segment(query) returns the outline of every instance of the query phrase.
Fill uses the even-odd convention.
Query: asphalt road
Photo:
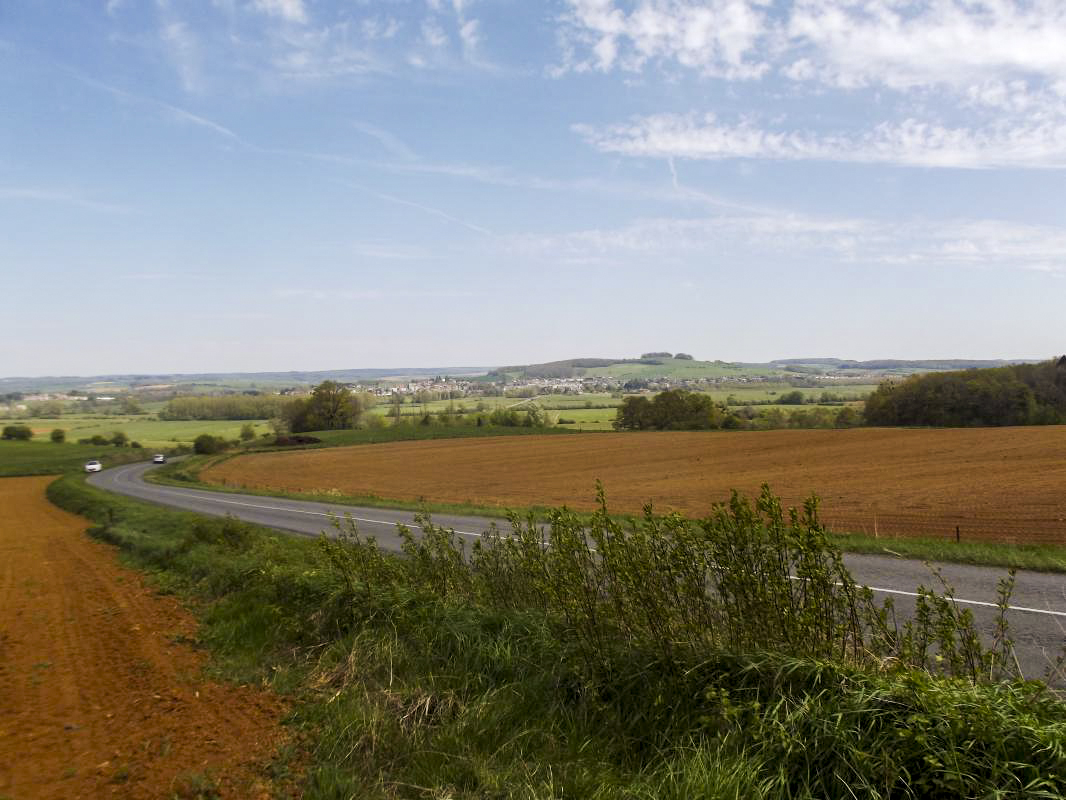
[[[302,535],[332,534],[331,518],[351,515],[362,534],[375,536],[383,548],[399,551],[399,541],[394,535],[397,524],[413,525],[414,512],[352,506],[149,484],[143,478],[153,464],[138,463],[110,469],[90,476],[88,480],[94,486],[164,506],[216,516],[230,515],[259,525]],[[1049,664],[1056,659],[1066,645],[1066,579],[1065,575],[1025,571],[1018,574],[1008,616],[1020,665],[1025,677],[1042,678]],[[912,610],[915,591],[921,585],[940,588],[924,562],[888,556],[846,554],[845,561],[855,579],[882,595],[893,595],[899,613],[908,614]],[[954,588],[958,604],[972,609],[980,629],[990,633],[995,615],[996,586],[1007,570],[954,564],[938,564],[943,576]],[[495,521],[480,517],[433,514],[433,522],[475,540]],[[1058,685],[1066,684],[1066,675],[1052,682]]]

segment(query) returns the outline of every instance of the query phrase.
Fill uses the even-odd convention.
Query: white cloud
[[[308,16],[302,0],[254,0],[252,4],[253,8],[262,13],[283,19],[289,22],[302,23],[308,22]]]
[[[862,3],[851,0],[794,0],[787,24],[789,43],[803,51],[803,58],[824,81],[846,87],[876,84],[897,88],[948,84],[965,88],[992,78],[1024,76],[1056,80],[1066,78],[1066,4],[1053,0],[1018,2],[1014,0],[929,0],[922,2],[884,0]]]
[[[773,4],[760,0],[571,0],[560,27],[566,66],[572,70],[641,71],[653,65],[673,72],[683,67],[704,76],[732,79],[765,79],[771,93],[784,78],[788,85],[827,107],[839,119],[841,103],[864,102],[879,120],[860,130],[840,130],[828,134],[795,127],[769,129],[749,119],[728,125],[709,117],[653,115],[601,129],[579,127],[579,131],[603,151],[663,157],[809,159],[948,167],[1061,167],[1066,165],[1066,4],[1060,0],[787,0]]]
[[[778,4],[757,0],[568,0],[569,11],[561,17],[560,33],[574,69],[639,70],[650,64],[674,64],[710,75],[744,78],[763,75],[770,66],[795,80],[817,79],[839,87],[882,85],[896,88],[949,85],[965,88],[987,80],[1024,76],[1050,82],[1066,80],[1066,5],[1058,0],[790,0]]]
[[[705,0],[699,3],[688,0],[641,0],[628,13],[612,0],[568,0],[569,10],[562,18],[561,35],[566,53],[563,69],[611,71],[616,68],[628,71],[639,71],[649,63],[675,62],[705,74],[736,78],[753,78],[765,73],[766,65],[756,52],[769,30],[766,15],[767,0]],[[576,54],[582,47],[589,51],[585,56]]]
[[[677,259],[690,264],[693,257],[707,256],[708,263],[732,263],[734,259],[808,258],[867,268],[909,265],[924,267],[960,267],[1008,270],[1037,270],[1066,275],[1066,229],[998,220],[889,221],[853,218],[828,218],[788,213],[734,214],[696,218],[659,218],[643,220],[615,229],[591,229],[551,236],[511,236],[501,242],[512,253],[543,261],[576,264]]]
[[[459,28],[459,33],[463,48],[465,53],[473,53],[477,48],[480,42],[479,21],[475,19],[471,19],[462,22]]]
[[[954,127],[912,119],[878,124],[872,129],[857,133],[821,134],[804,131],[766,130],[748,119],[732,125],[720,122],[714,114],[658,114],[604,127],[577,125],[574,129],[599,150],[631,156],[700,159],[748,158],[787,160],[815,160],[934,167],[973,168],[1007,167],[1060,169],[1066,167],[1066,118],[993,124],[980,128]]]

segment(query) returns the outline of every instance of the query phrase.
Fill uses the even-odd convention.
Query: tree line
[[[289,398],[276,395],[197,395],[174,397],[159,414],[161,420],[246,420],[267,419],[280,417],[286,404],[291,402]]]
[[[1054,424],[1066,423],[1066,356],[1046,362],[950,372],[914,375],[899,383],[885,382],[866,399],[865,416],[867,424],[881,426],[913,425],[920,426],[961,427]]]
[[[642,395],[626,397],[618,408],[613,425],[616,430],[763,430],[783,428],[849,428],[864,424],[862,414],[850,405],[834,409],[816,407],[801,409],[787,413],[778,408],[759,412],[750,406],[734,409],[715,402],[709,395],[682,389],[673,389],[661,392],[650,399]]]

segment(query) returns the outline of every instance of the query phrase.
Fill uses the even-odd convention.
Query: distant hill
[[[175,384],[183,387],[200,386],[277,388],[316,384],[328,379],[344,383],[365,382],[389,379],[424,378],[438,375],[458,377],[484,375],[491,367],[398,367],[330,370],[232,373],[194,373],[116,374],[89,376],[0,377],[0,394],[8,392],[59,391],[90,388],[116,388],[166,384]]]
[[[327,380],[349,383],[388,380],[423,379],[439,375],[480,379],[485,381],[587,377],[608,377],[620,380],[695,379],[737,379],[778,376],[786,382],[832,374],[847,378],[869,378],[872,384],[884,377],[977,368],[985,368],[1038,362],[1024,359],[1006,360],[943,359],[904,360],[888,359],[862,361],[834,358],[790,358],[761,363],[696,360],[684,353],[648,352],[639,357],[623,358],[576,358],[533,364],[492,367],[412,367],[266,372],[117,374],[86,376],[0,377],[0,393],[80,390],[103,391],[171,384],[184,390],[248,389],[253,388],[269,390],[297,386],[308,386]]]
[[[1008,360],[940,359],[926,360],[906,360],[888,359],[860,361],[832,358],[798,358],[794,359],[777,359],[769,363],[773,365],[794,366],[819,366],[844,370],[900,370],[945,371],[978,368],[989,368],[1024,363],[1037,363],[1037,360],[1022,359]]]

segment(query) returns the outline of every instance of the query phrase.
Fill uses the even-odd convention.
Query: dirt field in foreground
[[[920,430],[899,429],[631,433],[422,441],[244,456],[221,463],[204,473],[205,479],[230,485],[308,492],[319,491],[390,498],[512,507],[565,504],[584,510],[594,506],[595,479],[602,479],[613,511],[637,511],[650,499],[659,511],[676,510],[692,515],[705,515],[712,502],[727,499],[732,488],[754,494],[765,481],[790,504],[797,504],[812,491],[822,498],[823,519],[834,529],[872,534],[954,536],[957,525],[964,540],[1066,543],[1066,426],[1013,428]]]
[[[277,722],[283,709],[276,697],[258,690],[225,686],[207,681],[201,676],[202,655],[185,642],[196,633],[195,620],[172,598],[152,593],[137,574],[118,566],[114,548],[86,537],[86,520],[52,507],[43,494],[52,477],[0,478],[0,797],[14,800],[52,798],[269,797],[260,774],[282,738]]]

